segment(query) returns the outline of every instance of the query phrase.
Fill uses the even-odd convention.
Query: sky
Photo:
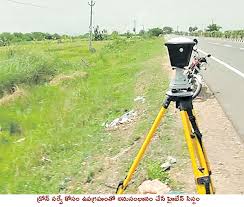
[[[106,29],[110,32],[115,30],[121,32],[125,32],[133,29],[134,21],[136,19],[136,27],[139,32],[143,27],[146,29],[154,27],[172,26],[176,31],[177,25],[180,30],[188,30],[189,26],[196,26],[200,29],[203,29],[213,21],[213,22],[222,26],[224,30],[233,29],[244,29],[244,0],[154,0],[96,0],[96,4],[94,7],[94,25],[98,25],[102,28]],[[90,10],[89,12],[88,0],[0,0],[0,32],[32,32],[36,31],[65,34],[64,33],[75,35],[88,32]]]

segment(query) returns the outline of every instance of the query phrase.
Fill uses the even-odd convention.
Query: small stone
[[[145,102],[145,97],[141,96],[137,96],[134,100],[136,102],[146,103]]]
[[[115,119],[110,123],[106,123],[105,126],[106,128],[115,129],[120,125],[127,123],[133,122],[134,120],[137,116],[137,112],[133,110],[132,110],[128,112],[127,112],[123,115],[120,117]]]
[[[171,163],[168,161],[164,163],[161,165],[162,170],[165,171],[169,170],[171,166]]]
[[[148,180],[143,182],[138,188],[138,193],[141,194],[165,194],[169,193],[171,189],[165,184],[164,184],[158,180],[157,179],[155,180],[151,180],[153,181]]]
[[[176,158],[172,157],[173,156],[168,156],[167,159],[170,163],[171,164],[175,164],[177,162]]]
[[[51,162],[53,161],[48,158],[43,156],[41,159],[43,162]]]

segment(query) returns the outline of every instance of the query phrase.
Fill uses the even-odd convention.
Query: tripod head
[[[165,46],[167,46],[171,63],[172,69],[176,71],[174,76],[170,84],[170,89],[167,93],[168,95],[173,96],[177,96],[184,97],[191,96],[194,94],[191,90],[191,86],[186,75],[185,73],[184,75],[184,67],[188,66],[189,64],[193,49],[194,45],[195,46],[196,42],[190,39],[182,37],[177,37],[179,38],[174,38],[166,42]]]

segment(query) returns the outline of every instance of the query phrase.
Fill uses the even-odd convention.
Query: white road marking
[[[234,47],[231,45],[225,44],[222,46],[229,47]]]
[[[212,42],[207,42],[210,44],[216,45],[220,45],[220,43]]]
[[[244,50],[244,48],[240,48],[240,50]]]
[[[235,73],[243,78],[244,78],[244,73],[241,72],[237,69],[233,67],[221,60],[213,56],[211,56],[212,59],[226,67],[228,69]],[[207,53],[202,50],[199,49],[197,50],[205,55],[208,55],[208,53]]]

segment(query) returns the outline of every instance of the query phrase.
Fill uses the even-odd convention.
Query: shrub
[[[154,29],[150,29],[148,32],[150,37],[151,35],[151,37],[154,36],[159,37],[157,36],[164,34],[164,31],[162,29],[158,28],[152,28]]]
[[[42,84],[46,82],[50,81],[57,72],[57,66],[56,62],[54,58],[42,55],[29,54],[27,55],[15,55],[12,60],[0,65],[0,95],[2,96],[5,91],[10,92],[15,85],[23,84],[27,85],[31,85]]]

